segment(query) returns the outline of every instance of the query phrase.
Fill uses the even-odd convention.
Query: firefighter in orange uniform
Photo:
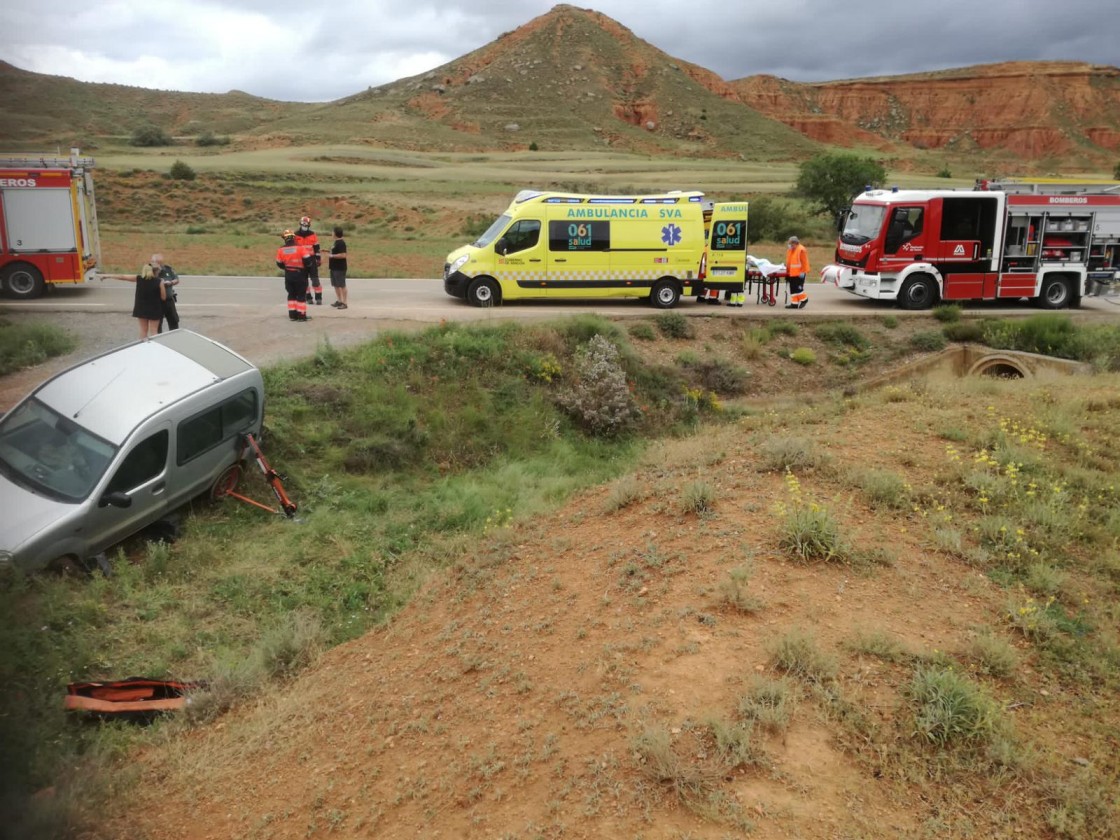
[[[323,293],[318,273],[318,268],[321,263],[320,246],[317,236],[311,228],[311,217],[304,215],[299,222],[299,227],[295,234],[297,244],[311,247],[314,257],[313,263],[309,270],[310,285],[306,293],[306,303],[310,304],[314,301],[315,305],[321,305]]]
[[[791,236],[788,240],[785,264],[788,287],[790,294],[790,301],[785,308],[790,309],[801,309],[807,305],[808,297],[804,289],[806,278],[810,270],[808,256],[805,247],[801,245],[797,236]]]
[[[307,293],[309,272],[314,264],[314,254],[311,246],[298,244],[295,234],[290,230],[285,230],[281,235],[285,243],[276,251],[276,265],[284,270],[285,284],[287,295],[289,319],[293,321],[308,321],[306,297]]]

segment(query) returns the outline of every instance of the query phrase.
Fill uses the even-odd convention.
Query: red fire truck
[[[974,190],[869,190],[856,198],[848,212],[837,243],[835,265],[826,268],[821,277],[836,278],[837,284],[865,298],[896,301],[903,309],[926,309],[941,301],[1028,299],[1047,310],[1078,306],[1084,295],[1097,293],[1120,281],[1120,182],[1077,183],[1060,181],[1008,182],[978,182]]]
[[[100,255],[92,176],[93,158],[79,156],[78,149],[72,149],[69,158],[39,157],[0,157],[0,290],[12,297],[29,300],[43,294],[47,284],[88,282],[94,278]]]

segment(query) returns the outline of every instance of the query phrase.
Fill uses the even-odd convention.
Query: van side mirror
[[[105,507],[110,506],[122,508],[129,508],[132,504],[132,497],[124,492],[118,491],[105,494],[99,500],[98,507]]]
[[[504,256],[508,253],[509,243],[506,237],[499,238],[495,244],[495,252]]]

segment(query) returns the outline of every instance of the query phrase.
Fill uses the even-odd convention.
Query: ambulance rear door
[[[748,204],[744,202],[731,203],[717,203],[713,207],[709,231],[706,287],[724,290],[740,290],[744,288],[748,224]]]

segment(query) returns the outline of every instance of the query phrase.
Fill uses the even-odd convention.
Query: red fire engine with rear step
[[[869,190],[853,199],[837,241],[836,262],[821,273],[862,298],[896,301],[902,309],[926,309],[938,302],[1027,299],[1046,309],[1077,307],[1086,294],[1099,294],[1120,281],[1120,182],[1076,182],[1054,180],[1030,182],[980,181],[973,190]]]
[[[92,174],[93,158],[79,156],[79,149],[72,149],[69,158],[40,156],[0,157],[0,289],[10,297],[29,299],[42,295],[48,284],[86,282],[95,278],[100,255]]]

